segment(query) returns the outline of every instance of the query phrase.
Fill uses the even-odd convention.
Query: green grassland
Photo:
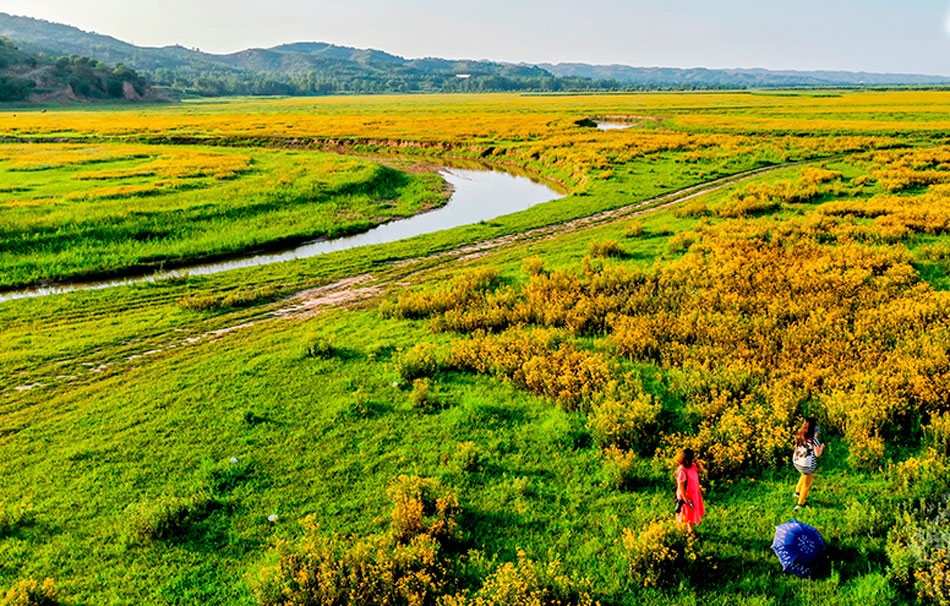
[[[386,488],[400,474],[435,478],[458,496],[460,538],[443,548],[448,593],[478,592],[487,577],[523,552],[539,562],[559,562],[566,575],[587,578],[592,596],[603,604],[906,604],[917,599],[889,568],[886,537],[908,504],[947,490],[946,476],[905,478],[894,464],[923,452],[919,426],[902,441],[889,442],[885,460],[875,467],[855,465],[848,436],[830,429],[811,504],[796,517],[819,528],[829,543],[829,570],[812,582],[782,574],[769,547],[774,526],[793,517],[795,470],[786,462],[703,481],[708,515],[698,531],[705,559],[683,569],[668,586],[645,587],[629,571],[622,533],[672,516],[672,471],[665,453],[640,452],[622,474],[606,462],[585,410],[569,410],[500,378],[446,365],[430,373],[431,405],[424,405],[400,369],[404,354],[423,341],[444,349],[468,336],[435,329],[432,319],[400,319],[382,311],[407,293],[444,293],[453,279],[475,270],[495,270],[500,288],[522,289],[532,279],[524,259],[537,256],[548,271],[583,272],[584,263],[651,274],[696,253],[686,235],[731,226],[792,225],[812,218],[822,204],[844,199],[868,200],[883,193],[864,160],[854,153],[697,157],[686,151],[662,151],[619,162],[563,199],[498,219],[392,244],[224,273],[0,303],[0,590],[26,578],[55,578],[64,604],[256,604],[264,572],[306,533],[302,521],[310,515],[323,534],[340,533],[344,543],[389,532],[392,506]],[[251,156],[249,168],[228,179],[197,177],[197,186],[139,198],[52,205],[44,216],[0,202],[4,286],[118,270],[138,263],[221,254],[292,237],[344,232],[438,202],[438,181],[371,161],[312,151],[265,150],[245,146],[188,149]],[[0,200],[60,198],[103,185],[71,177],[79,171],[131,169],[148,160],[141,158],[24,171],[3,170],[3,190]],[[675,433],[689,408],[668,366],[616,356],[605,334],[567,336],[579,349],[611,356],[662,404],[660,431]],[[718,213],[749,185],[800,181],[807,166],[842,173],[805,202],[775,204],[737,220]],[[626,206],[721,177],[803,156],[813,160],[756,176],[667,208],[563,229],[546,227]],[[922,281],[942,292],[948,283],[947,235],[923,233],[865,245],[904,251]],[[376,288],[310,315],[295,308],[295,293],[355,278],[337,292]],[[275,179],[290,172],[297,196],[261,215],[254,204],[286,190]],[[170,531],[143,535],[143,522],[165,507],[182,515]],[[56,225],[62,247],[40,245],[43,221]],[[495,238],[507,238],[475,256],[454,250]],[[593,245],[616,241],[615,254],[590,260]],[[933,146],[943,141],[928,134],[904,138],[906,145]],[[848,228],[874,225],[869,218],[845,217]],[[156,181],[152,176],[123,178],[122,186]],[[142,216],[120,214],[129,203],[138,206]],[[685,96],[677,113],[702,100]],[[256,101],[259,113],[282,110]],[[161,238],[135,238],[151,229]],[[547,177],[567,175],[562,165]],[[758,117],[754,107],[735,111]],[[381,212],[380,199],[396,205]]]
[[[103,144],[92,148],[69,146],[47,165],[21,167],[0,165],[0,246],[3,250],[0,286],[6,288],[71,279],[136,273],[160,267],[172,268],[196,260],[226,257],[242,251],[283,246],[320,237],[337,237],[366,229],[378,223],[432,208],[444,203],[443,181],[435,174],[412,174],[365,160],[311,151],[255,151],[251,153],[195,147],[134,147]],[[188,160],[203,153],[208,157],[204,164],[190,165]]]

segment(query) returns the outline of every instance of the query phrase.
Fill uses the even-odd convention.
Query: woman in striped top
[[[818,439],[818,427],[814,418],[808,417],[802,427],[795,436],[795,450],[793,456],[793,465],[801,475],[797,485],[795,495],[798,500],[795,510],[805,507],[807,498],[812,484],[814,474],[817,468],[817,458],[821,456],[824,450],[824,446]]]

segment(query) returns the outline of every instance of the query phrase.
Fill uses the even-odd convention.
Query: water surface
[[[598,129],[603,130],[607,130],[624,129],[629,128],[633,125],[629,124],[609,122],[597,121],[596,124]]]

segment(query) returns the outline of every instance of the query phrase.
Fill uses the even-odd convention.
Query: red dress
[[[685,468],[681,465],[676,469],[677,492],[677,498],[686,500],[694,505],[691,509],[688,504],[683,506],[682,510],[677,516],[677,521],[682,523],[699,524],[705,512],[702,495],[699,483],[698,473],[695,464],[689,468]],[[680,485],[685,482],[685,494],[681,492]]]

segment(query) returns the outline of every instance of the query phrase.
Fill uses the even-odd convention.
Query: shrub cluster
[[[41,583],[33,578],[18,581],[5,593],[0,601],[0,606],[56,606],[60,604],[57,587],[53,579],[47,578]]]
[[[456,518],[460,511],[458,500],[454,493],[443,489],[438,480],[413,476],[401,475],[392,480],[388,490],[388,494],[393,504],[391,527],[392,536],[398,541],[407,542],[420,535],[426,535],[440,542],[449,541],[457,539],[459,530]]]
[[[336,354],[336,350],[332,342],[328,339],[324,337],[313,337],[310,341],[306,349],[306,356],[312,358],[327,359],[332,357]]]
[[[600,415],[597,426],[613,439],[623,440],[644,432],[651,421],[650,415],[656,411],[651,398],[642,392],[642,386],[636,378],[622,370],[615,360],[606,355],[577,348],[573,344],[562,341],[556,333],[549,329],[517,330],[513,329],[499,335],[477,334],[470,339],[455,341],[450,361],[453,367],[497,376],[509,380],[530,392],[551,399],[566,410],[591,410],[593,403],[600,411],[615,410],[627,415],[621,423],[627,423],[626,427],[608,427],[611,422]],[[633,397],[628,402],[621,399],[627,396]]]
[[[594,606],[591,582],[586,579],[573,577],[564,572],[560,562],[554,561],[545,564],[529,559],[524,551],[519,551],[517,563],[506,562],[486,578],[480,590],[472,597],[461,594],[445,597],[440,606]]]
[[[403,381],[408,382],[433,376],[445,367],[444,354],[438,346],[424,341],[407,350],[398,350],[394,358],[395,370]]]
[[[502,286],[493,272],[464,274],[455,279],[459,292],[416,293],[392,304],[392,314],[402,317],[430,317],[433,329],[471,335],[456,339],[445,362],[453,368],[498,376],[571,410],[587,411],[592,432],[601,445],[645,451],[659,441],[664,453],[687,444],[698,450],[713,475],[727,475],[774,464],[787,455],[794,427],[806,411],[819,417],[823,426],[846,437],[853,465],[869,468],[881,466],[887,443],[904,442],[923,422],[945,410],[950,387],[950,295],[923,282],[902,246],[879,246],[918,233],[938,233],[950,226],[950,186],[937,185],[921,195],[828,202],[789,220],[741,219],[705,224],[671,238],[667,247],[679,257],[647,271],[584,259],[576,271],[547,271],[537,259],[525,265],[526,281]],[[844,191],[840,173],[823,168],[804,168],[800,180],[745,185],[733,196],[734,202],[754,198],[793,204]],[[685,402],[685,423],[672,432],[660,424],[659,408],[615,356],[664,368],[672,396]],[[882,161],[907,163],[907,169],[947,172],[945,152],[885,154]],[[845,204],[864,209],[881,206],[873,224],[838,212]]]
[[[438,542],[426,535],[421,535],[406,543],[398,543],[383,535],[363,539],[353,540],[335,535],[323,535],[312,521],[307,520],[307,536],[297,545],[284,541],[277,546],[281,557],[275,566],[263,570],[256,592],[259,604],[263,606],[318,606],[353,604],[368,605],[372,604],[418,606],[434,605],[437,596],[443,593],[445,585],[445,571]]]
[[[886,192],[897,192],[911,188],[950,182],[950,147],[938,147],[910,150],[880,152],[872,155],[868,163],[872,167],[871,175]]]
[[[919,507],[907,510],[888,535],[887,552],[890,564],[889,572],[892,579],[917,594],[921,599],[939,606],[950,606],[950,494],[934,501],[922,503]]]
[[[607,258],[620,258],[625,256],[625,252],[621,244],[615,240],[604,240],[592,242],[589,247],[589,252],[592,257]]]
[[[423,411],[432,411],[441,407],[442,403],[437,393],[433,388],[429,379],[422,378],[414,380],[412,389],[410,393],[410,399],[414,407]]]
[[[654,587],[671,585],[693,566],[705,558],[694,537],[689,534],[682,525],[672,520],[650,522],[637,533],[629,529],[624,530],[622,543],[628,562],[628,570],[634,583],[644,587]]]
[[[929,424],[924,427],[927,445],[932,449],[936,456],[946,461],[950,462],[950,412],[945,412],[941,414],[934,414],[931,418]]]
[[[256,592],[262,606],[293,606],[337,604],[381,604],[415,606],[434,605],[438,597],[446,594],[447,575],[442,543],[454,541],[459,534],[456,518],[460,511],[455,494],[443,488],[437,480],[404,475],[393,479],[388,492],[393,504],[391,529],[389,533],[358,539],[323,534],[312,518],[304,519],[305,537],[299,542],[281,541],[278,545],[279,561],[273,566],[263,570]]]

